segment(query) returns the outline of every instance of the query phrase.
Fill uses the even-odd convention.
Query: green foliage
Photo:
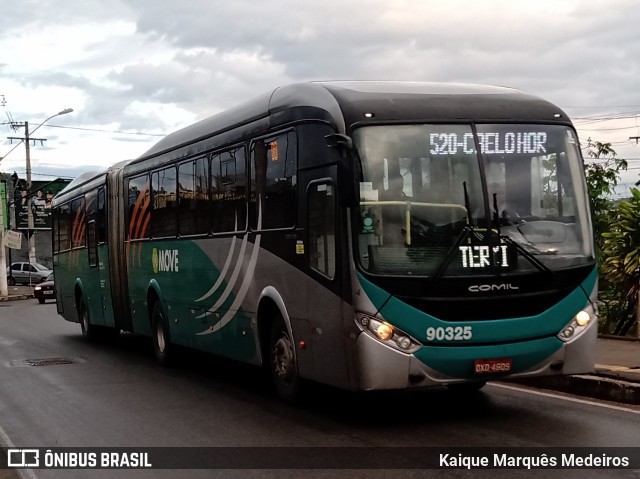
[[[615,207],[610,197],[614,192],[620,177],[620,172],[627,170],[627,160],[616,158],[616,153],[612,148],[610,143],[594,142],[589,138],[586,152],[589,157],[598,161],[585,164],[585,171],[591,207],[593,227],[597,246],[602,250],[602,235],[609,227]]]
[[[607,317],[604,326],[605,332],[611,332],[618,335],[626,335],[635,321],[634,317],[640,285],[640,190],[632,187],[630,199],[620,202],[613,217],[609,231],[602,233],[603,241],[602,251],[603,255],[601,270],[605,288],[603,299],[609,298],[610,313],[617,314],[616,318]]]
[[[596,161],[585,164],[585,170],[588,190],[590,198],[593,227],[601,268],[599,282],[599,297],[601,324],[601,332],[609,334],[626,335],[634,323],[640,277],[640,191],[633,189],[631,198],[616,205],[611,199],[620,178],[620,173],[628,168],[626,160],[616,158],[616,154],[610,143],[594,142],[589,138],[587,146],[586,156]]]

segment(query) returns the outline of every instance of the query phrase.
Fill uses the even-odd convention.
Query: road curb
[[[508,382],[569,393],[577,395],[635,405],[640,405],[640,384],[621,379],[598,375],[585,375],[557,376],[509,380]]]
[[[22,300],[29,299],[33,298],[33,295],[30,295],[23,294],[19,295],[0,296],[0,302],[10,301],[17,300]]]

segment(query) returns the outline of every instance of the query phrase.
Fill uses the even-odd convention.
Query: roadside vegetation
[[[640,313],[640,189],[631,188],[631,196],[627,199],[615,201],[612,196],[620,179],[620,174],[628,168],[626,160],[617,158],[616,153],[609,143],[594,142],[589,139],[587,144],[585,169],[590,199],[598,261],[600,266],[599,289],[600,333],[618,336],[637,336],[637,318]]]

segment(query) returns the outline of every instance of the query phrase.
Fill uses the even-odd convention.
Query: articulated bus
[[[350,390],[410,389],[441,385],[464,390],[476,389],[497,378],[583,373],[593,369],[597,322],[595,304],[597,272],[582,160],[576,131],[563,111],[541,99],[510,88],[450,84],[346,81],[300,83],[279,88],[165,137],[140,157],[76,179],[54,199],[54,258],[58,311],[66,320],[79,323],[86,338],[123,331],[150,336],[159,363],[168,363],[179,345],[267,368],[281,397],[293,399],[306,379]]]

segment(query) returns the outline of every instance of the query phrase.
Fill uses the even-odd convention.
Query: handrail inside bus
[[[455,208],[463,210],[466,214],[467,210],[463,205],[458,204],[436,203],[421,202],[409,201],[391,200],[379,201],[371,201],[360,201],[360,205],[366,206],[379,205],[407,205],[411,206],[415,205],[420,206],[426,206],[438,208]]]
[[[411,206],[423,206],[436,208],[457,209],[462,210],[467,221],[467,224],[469,221],[468,212],[466,207],[458,204],[434,203],[425,202],[403,201],[395,200],[373,201],[360,201],[360,206],[406,206],[405,219],[405,242],[407,245],[411,245]]]

